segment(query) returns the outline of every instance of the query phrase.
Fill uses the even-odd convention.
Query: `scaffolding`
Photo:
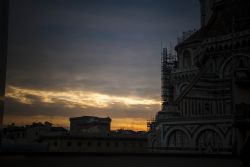
[[[149,131],[155,128],[153,127],[152,127],[156,121],[155,118],[151,118],[150,120],[147,120],[147,131]]]
[[[166,109],[167,106],[171,103],[172,99],[171,100],[172,94],[172,88],[170,79],[171,77],[171,73],[172,69],[176,66],[177,61],[176,56],[173,52],[173,49],[170,43],[169,51],[169,53],[167,48],[161,48],[161,93],[162,107],[162,111]]]

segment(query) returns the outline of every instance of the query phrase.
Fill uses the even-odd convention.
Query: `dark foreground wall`
[[[4,105],[5,86],[6,72],[7,54],[8,35],[8,14],[9,4],[9,0],[0,0],[0,127],[1,129],[3,119]]]
[[[4,155],[0,156],[1,167],[10,166],[22,166],[29,167],[27,166],[36,167],[44,166],[49,167],[51,166],[56,167],[65,167],[69,166],[76,167],[138,167],[190,167],[242,167],[241,161],[236,158],[230,157],[220,157],[212,156],[214,157],[191,156],[157,155],[151,155],[153,154],[145,155],[84,155],[48,155]]]

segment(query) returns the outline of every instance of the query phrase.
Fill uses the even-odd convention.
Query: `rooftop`
[[[70,121],[80,120],[83,121],[90,121],[88,122],[97,121],[111,121],[111,118],[109,117],[103,118],[91,116],[84,116],[80,117],[74,117],[70,118]]]
[[[228,0],[226,1],[221,1],[215,4],[213,8],[214,12],[207,25],[203,27],[201,27],[198,31],[194,33],[188,38],[181,43],[176,46],[176,49],[181,46],[193,43],[200,42],[207,38],[222,36],[232,33],[243,31],[247,29],[250,29],[250,1],[240,0]]]

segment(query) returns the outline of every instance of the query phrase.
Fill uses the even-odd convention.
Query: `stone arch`
[[[185,89],[188,85],[190,83],[186,82],[183,82],[185,83],[180,84],[178,88],[178,93],[181,93],[184,89],[185,91]]]
[[[191,135],[190,134],[186,128],[179,126],[171,129],[165,134],[164,139],[164,146],[169,147],[181,148],[186,147],[191,147],[192,141]]]
[[[198,129],[193,137],[193,144],[198,150],[208,152],[215,152],[219,151],[225,147],[225,139],[221,131],[216,127],[215,126],[207,125],[208,126],[203,126]]]
[[[224,60],[222,65],[221,66],[219,70],[219,74],[222,79],[225,75],[224,72],[225,74],[226,68],[230,63],[231,62],[232,62],[234,58],[238,58],[236,59],[239,60],[238,57],[246,58],[250,60],[250,56],[243,54],[239,54],[241,55],[237,54],[237,55],[234,55],[229,57]],[[246,61],[245,63],[247,63]]]

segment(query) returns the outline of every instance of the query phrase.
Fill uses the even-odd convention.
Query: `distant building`
[[[41,144],[47,144],[48,151],[51,152],[81,152],[92,153],[90,152],[97,153],[142,153],[147,152],[147,135],[137,134],[136,133],[127,135],[126,134],[116,133],[112,133],[108,134],[90,134],[74,135],[52,136],[42,136],[40,140]]]
[[[84,152],[88,153],[92,152],[95,153],[142,153],[147,151],[147,133],[142,131],[137,132],[130,130],[121,130],[111,131],[110,128],[111,118],[100,118],[88,116],[83,116],[85,117],[70,118],[72,132],[68,133],[68,131],[61,127],[54,127],[51,123],[47,122],[43,123],[33,123],[32,125],[20,126],[10,125],[4,128],[3,133],[3,151],[9,151],[13,152],[17,151],[26,152]]]
[[[63,135],[68,134],[68,132],[65,128],[61,127],[56,127],[51,124],[52,123],[46,122],[44,124],[42,123],[34,123],[30,125],[22,126],[15,126],[14,124],[10,125],[9,125],[3,129],[3,137],[2,135],[3,141],[18,142],[34,142],[42,136],[45,135]]]
[[[6,140],[19,141],[25,141],[26,139],[26,131],[27,129],[23,126],[16,126],[13,124],[14,125],[10,125],[4,128],[3,129],[2,134],[2,138]]]
[[[88,152],[101,153],[114,153],[114,152],[118,153],[127,152],[127,153],[146,152],[147,148],[147,134],[144,132],[135,132],[131,130],[124,130],[110,131],[111,118],[101,118],[89,116],[82,116],[84,117],[70,118],[70,134],[64,135],[44,135],[40,137],[39,142],[43,144],[47,144],[48,152],[85,152],[90,153]]]
[[[150,124],[149,141],[149,145],[152,151],[172,152],[177,153],[218,154],[239,154],[246,144],[249,139],[250,123],[250,23],[250,1],[246,0],[200,0],[201,4],[201,28],[176,46],[177,58],[173,60],[168,53],[163,54],[162,73],[162,110],[158,112],[154,121]]]
[[[88,116],[82,116],[84,117],[80,117],[70,118],[70,133],[73,134],[91,133],[109,133],[110,131],[111,120],[108,116],[108,118],[103,118]]]
[[[34,140],[40,139],[39,138],[40,136],[47,135],[63,135],[68,134],[68,132],[65,128],[61,127],[56,127],[51,124],[52,123],[46,122],[44,124],[40,123],[33,123],[32,125],[28,125],[26,126],[27,130],[26,131],[27,139],[35,141]]]
[[[61,127],[56,127],[51,124],[51,123],[47,122],[43,123],[34,123],[31,125],[22,126],[8,125],[7,127],[3,128],[2,135],[2,146],[1,148],[3,152],[47,152],[48,148],[46,143],[40,143],[38,139],[42,136],[46,135],[55,136],[62,135],[66,135],[69,133],[68,132],[65,128]]]

